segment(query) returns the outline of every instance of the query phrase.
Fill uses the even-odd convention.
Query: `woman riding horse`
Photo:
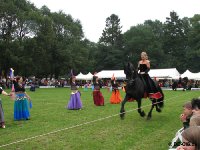
[[[138,64],[138,68],[140,76],[140,77],[145,85],[145,94],[147,94],[147,98],[148,97],[152,99],[158,99],[162,97],[162,95],[158,90],[155,83],[150,77],[148,73],[150,69],[150,60],[149,62],[147,54],[146,52],[142,52],[141,55],[141,59]]]
[[[133,65],[129,62],[128,63],[125,67],[124,65],[124,71],[128,80],[126,88],[126,95],[122,103],[121,104],[120,116],[123,120],[125,113],[125,111],[124,106],[128,99],[132,98],[136,100],[138,104],[138,112],[143,118],[145,115],[144,111],[142,111],[141,106],[141,102],[142,98],[150,97],[148,98],[150,98],[152,102],[152,106],[150,111],[148,114],[147,119],[150,119],[151,117],[152,111],[155,105],[156,109],[156,111],[161,112],[161,109],[159,108],[163,107],[164,102],[163,104],[164,95],[161,89],[158,84],[157,84],[152,80],[148,74],[148,72],[150,69],[150,62],[149,62],[147,54],[144,52],[142,52],[141,55],[141,60],[138,64],[139,73],[138,75],[138,71],[136,71]]]

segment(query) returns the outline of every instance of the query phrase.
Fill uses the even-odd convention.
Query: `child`
[[[184,130],[185,129],[189,127],[190,119],[192,115],[192,106],[191,102],[188,102],[184,104],[183,107],[183,112],[180,117],[180,118],[183,123]]]

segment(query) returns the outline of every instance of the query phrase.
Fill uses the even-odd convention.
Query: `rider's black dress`
[[[162,97],[162,95],[159,91],[157,87],[155,82],[151,79],[148,73],[149,69],[146,64],[140,64],[138,70],[139,68],[140,73],[140,77],[142,80],[145,86],[145,91],[147,95],[149,98],[153,98],[158,99]]]

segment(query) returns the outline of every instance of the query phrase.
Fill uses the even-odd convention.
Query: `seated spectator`
[[[183,140],[181,144],[183,145],[179,146],[178,146],[176,150],[200,150],[200,126],[193,126],[191,127],[190,127],[183,131],[182,136],[182,140]]]
[[[189,125],[190,127],[193,126],[200,126],[200,115],[195,115],[191,117]]]
[[[188,102],[184,104],[183,107],[183,112],[180,117],[180,118],[183,123],[184,130],[185,129],[189,127],[189,125],[190,119],[192,115],[193,109],[192,111],[192,106],[191,102]]]
[[[169,147],[170,149],[175,148],[178,146],[177,143],[182,143],[182,135],[181,135],[183,131],[189,127],[190,119],[192,115],[192,106],[191,102],[186,102],[183,106],[183,112],[180,116],[180,119],[183,123],[183,128],[179,129],[176,134],[172,141],[171,142],[170,146]]]
[[[192,110],[193,114],[191,118],[190,126],[200,126],[200,98],[194,98],[194,100],[193,98],[191,102],[192,106]]]
[[[192,109],[193,115],[200,115],[200,98],[196,98],[192,99],[191,103],[192,105]]]

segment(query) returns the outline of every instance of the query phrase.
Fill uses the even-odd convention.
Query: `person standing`
[[[1,128],[5,128],[5,124],[4,115],[2,103],[1,98],[0,100],[0,126]],[[6,93],[0,86],[0,94],[2,94],[6,96],[10,96],[10,94]]]
[[[74,76],[73,75],[70,79],[71,90],[71,94],[70,99],[67,106],[67,109],[72,110],[78,110],[82,109],[82,102],[80,96],[81,98],[81,94],[78,90],[77,85],[76,87],[76,83],[75,80],[76,82],[76,77]]]
[[[95,105],[98,106],[104,106],[104,98],[100,90],[101,84],[100,85],[98,76],[94,75],[93,78],[94,89],[93,92],[93,100]]]
[[[30,118],[29,105],[29,101],[31,101],[30,96],[26,93],[25,88],[22,84],[23,82],[23,78],[21,76],[17,76],[16,79],[12,78],[11,80],[13,81],[15,93],[14,108],[14,120],[29,120]]]
[[[118,87],[118,83],[116,81],[116,77],[115,79],[114,74],[112,78],[111,77],[112,90],[112,94],[110,98],[110,103],[113,104],[119,104],[122,100],[121,95],[120,97],[120,93]]]

